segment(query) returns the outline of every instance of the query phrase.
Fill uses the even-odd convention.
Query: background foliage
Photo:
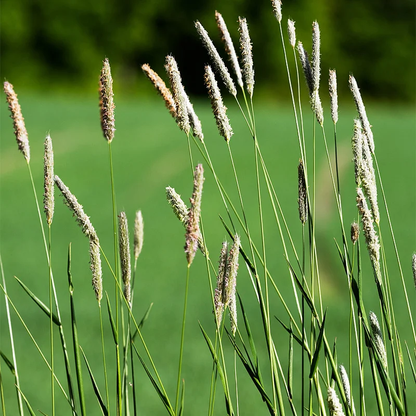
[[[214,19],[214,9],[222,13],[232,33],[237,36],[237,19],[239,15],[247,17],[253,41],[257,81],[262,80],[263,93],[273,95],[276,91],[287,90],[282,53],[270,53],[277,49],[278,29],[269,1],[231,0],[224,2],[213,0],[198,2],[190,0],[121,0],[106,0],[98,2],[85,0],[3,0],[1,7],[1,51],[2,55],[0,76],[23,88],[40,89],[91,90],[96,88],[96,76],[104,57],[109,57],[115,79],[119,80],[118,92],[151,91],[141,74],[140,65],[147,62],[158,71],[163,71],[164,56],[173,53],[187,82],[187,90],[192,93],[203,93],[203,64],[208,60],[193,26],[193,20],[199,19],[218,43],[219,38]],[[384,0],[334,0],[286,0],[283,5],[286,17],[290,16],[297,21],[298,37],[310,51],[310,23],[317,19],[321,27],[323,68],[330,65],[336,68],[340,79],[347,79],[346,74],[353,69],[364,95],[368,98],[413,101],[415,97],[415,2],[411,0],[390,1]],[[348,90],[346,84],[340,86],[342,92]]]

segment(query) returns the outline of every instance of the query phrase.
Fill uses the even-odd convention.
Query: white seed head
[[[312,64],[313,86],[314,90],[319,90],[320,78],[320,31],[319,26],[317,21],[314,21],[312,25]]]
[[[142,250],[144,238],[144,225],[142,213],[140,210],[136,212],[135,220],[134,233],[134,254],[135,260],[137,260]]]
[[[240,46],[242,61],[243,73],[247,91],[252,99],[254,88],[254,73],[252,51],[252,45],[249,33],[247,22],[245,18],[239,18]]]
[[[90,247],[90,264],[92,275],[92,284],[95,294],[97,300],[100,305],[102,297],[102,270],[100,254],[100,244],[98,238],[96,239],[90,239],[89,243]]]
[[[217,277],[217,283],[215,291],[214,301],[216,320],[218,327],[220,326],[225,305],[226,301],[225,290],[227,262],[228,250],[228,242],[224,241],[222,247],[220,254],[219,265]]]
[[[363,163],[363,153],[362,149],[363,141],[362,129],[360,120],[356,119],[354,121],[354,131],[352,139],[352,144],[353,156],[355,171],[355,181],[357,186],[361,186],[361,178],[362,174],[361,174]]]
[[[281,9],[282,5],[282,1],[280,0],[271,0],[273,11],[278,22],[281,23],[282,17],[282,13]]]
[[[302,42],[298,41],[297,45],[297,49],[299,57],[305,78],[307,86],[308,86],[309,94],[311,97],[314,89],[313,84],[313,82],[312,69],[310,63],[307,52],[305,50],[303,46]]]
[[[193,132],[193,135],[196,137],[203,143],[204,139],[204,136],[202,130],[202,126],[200,120],[196,114],[194,110],[194,108],[187,95],[186,94],[187,104],[187,109],[189,118],[189,122]]]
[[[348,375],[344,366],[340,364],[339,368],[340,376],[348,406],[352,410],[352,414],[355,415],[355,410],[352,403],[351,396],[350,382],[349,381]]]
[[[237,91],[228,70],[214,45],[207,32],[199,21],[194,22],[198,33],[201,38],[204,45],[212,59],[217,70],[219,72],[224,84],[231,95],[235,96],[237,95]]]
[[[51,225],[53,217],[54,211],[54,158],[52,145],[52,141],[50,135],[47,135],[44,144],[44,205],[44,210],[46,215],[46,219],[49,226]]]
[[[373,340],[381,362],[384,368],[387,370],[387,355],[384,343],[380,326],[376,315],[374,312],[370,311],[369,315],[370,325],[373,337]]]
[[[221,34],[222,39],[224,43],[226,52],[228,54],[232,67],[237,78],[237,82],[240,87],[243,88],[242,72],[239,64],[237,55],[230,34],[223,18],[221,14],[216,11],[215,14],[215,18],[217,22],[217,25]]]
[[[323,109],[319,94],[319,90],[314,90],[312,93],[310,100],[311,104],[312,111],[313,111],[319,124],[322,126],[324,121]]]
[[[103,65],[99,82],[100,112],[101,125],[104,137],[109,143],[113,140],[114,136],[115,128],[115,124],[114,111],[115,107],[113,99],[113,80],[111,74],[111,70],[109,62],[107,58],[103,61]]]
[[[295,23],[293,20],[289,19],[288,20],[288,30],[289,42],[293,49],[294,47],[295,49],[296,41],[296,36]]]
[[[335,391],[332,387],[328,387],[328,405],[330,413],[331,416],[344,416],[344,414],[342,406],[340,401]]]
[[[338,120],[338,103],[337,84],[336,71],[331,69],[330,71],[329,69],[329,91],[331,102],[331,116],[334,124],[336,124]]]

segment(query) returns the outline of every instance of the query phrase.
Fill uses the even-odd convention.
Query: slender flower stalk
[[[370,152],[374,154],[375,147],[374,142],[373,135],[370,124],[368,120],[364,104],[359,90],[358,85],[354,77],[351,74],[349,77],[349,84],[356,106],[361,123],[370,148]]]
[[[306,184],[304,168],[302,159],[300,159],[298,167],[298,201],[299,217],[302,223],[305,224],[308,218],[308,204]]]
[[[114,137],[115,128],[115,124],[114,111],[115,106],[113,100],[113,82],[111,74],[111,70],[109,62],[107,57],[103,62],[99,84],[100,108],[100,113],[101,125],[104,137],[110,144]]]
[[[239,64],[237,55],[229,32],[224,20],[222,16],[219,12],[215,11],[215,17],[217,24],[219,30],[221,34],[222,40],[224,42],[226,53],[228,54],[232,67],[237,78],[237,82],[240,87],[243,88],[243,82],[241,69]]]
[[[30,150],[28,138],[28,134],[26,129],[23,116],[21,111],[21,107],[18,101],[17,95],[14,90],[13,85],[6,81],[4,84],[4,89],[6,96],[7,101],[13,122],[15,135],[19,150],[20,150],[28,164],[30,161]]]
[[[338,123],[338,103],[337,84],[336,71],[332,69],[330,70],[329,71],[329,91],[331,102],[331,117],[334,124]]]
[[[169,111],[173,118],[176,118],[176,106],[171,92],[162,79],[154,70],[152,70],[149,64],[143,64],[141,68],[146,75],[152,83],[158,92],[162,97],[165,103],[166,107]]]
[[[254,73],[252,51],[252,45],[248,28],[247,19],[239,17],[240,46],[242,61],[243,73],[247,91],[252,99],[254,90]]]
[[[335,391],[332,387],[328,387],[328,405],[330,413],[331,416],[344,416],[343,408]]]
[[[227,141],[228,143],[233,133],[226,111],[227,109],[223,103],[222,97],[214,74],[210,66],[205,66],[205,82],[211,102],[212,107],[214,115],[220,135]]]
[[[90,245],[90,262],[92,274],[92,283],[98,304],[100,304],[102,297],[102,273],[100,253],[100,245],[98,236],[89,218],[85,213],[82,206],[68,188],[56,174],[54,179],[64,198],[65,203],[73,213],[76,218],[76,220],[81,227],[84,234],[88,237]]]
[[[281,10],[282,4],[281,0],[271,0],[273,11],[277,20],[279,23],[280,24],[282,20],[282,12]]]
[[[288,20],[288,30],[289,42],[293,49],[296,45],[296,36],[295,23],[293,20],[289,19]]]
[[[53,154],[52,141],[50,135],[47,135],[44,144],[44,209],[48,226],[50,226],[52,222],[54,211],[54,159]]]
[[[128,231],[128,224],[127,217],[125,212],[121,212],[118,217],[119,219],[119,243],[120,263],[122,275],[123,285],[123,290],[124,296],[127,302],[131,305],[131,270],[130,251],[130,247]]]
[[[188,99],[183,86],[181,77],[176,61],[173,56],[169,55],[166,58],[165,68],[170,80],[171,89],[176,109],[176,121],[180,129],[184,131],[187,134],[189,134],[190,128],[188,110]]]
[[[200,234],[199,222],[200,218],[201,209],[202,191],[204,179],[203,172],[204,174],[202,164],[198,164],[195,169],[194,174],[194,185],[192,197],[190,198],[191,206],[187,223],[185,251],[189,268],[195,256],[196,251],[198,247],[198,238]]]
[[[235,97],[237,95],[237,91],[228,70],[214,45],[207,32],[199,21],[195,21],[195,26],[198,33],[201,38],[204,45],[212,59],[216,68],[219,73],[228,91]]]
[[[369,317],[371,330],[372,332],[373,340],[381,362],[384,368],[387,370],[387,355],[380,327],[376,314],[370,310]]]
[[[135,260],[137,260],[142,250],[144,238],[144,225],[143,218],[141,210],[140,210],[136,212],[134,227],[134,256]]]
[[[214,301],[216,320],[218,327],[220,326],[226,302],[226,293],[225,289],[226,285],[226,271],[227,267],[228,247],[228,243],[223,241],[222,248],[220,254],[219,265],[217,277],[217,285],[215,291]]]

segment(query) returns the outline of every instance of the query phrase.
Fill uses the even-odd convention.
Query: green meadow
[[[202,201],[202,222],[205,240],[213,263],[217,263],[222,241],[229,237],[220,219],[227,216],[213,177],[198,150],[192,142],[193,166],[189,162],[187,140],[164,107],[162,100],[137,98],[119,99],[115,91],[116,131],[112,145],[117,211],[126,211],[132,236],[135,211],[141,209],[144,220],[144,246],[138,261],[133,312],[138,321],[152,305],[142,332],[171,400],[175,394],[185,280],[187,265],[184,252],[185,232],[166,201],[165,188],[171,185],[188,204],[192,191],[192,171],[198,162],[205,166],[205,180]],[[55,158],[55,172],[65,183],[83,206],[98,234],[102,247],[110,263],[114,263],[112,211],[108,145],[101,134],[97,97],[47,96],[27,94],[15,86],[26,122],[31,150],[31,166],[38,197],[41,202],[43,191],[43,142],[46,135],[51,134]],[[47,358],[50,350],[49,320],[22,289],[14,278],[18,277],[47,305],[49,293],[48,267],[26,162],[17,148],[5,99],[1,106],[0,176],[0,252],[9,296]],[[375,149],[411,305],[416,303],[410,258],[416,249],[415,183],[416,127],[414,108],[371,102],[365,104],[375,138]],[[73,282],[80,344],[85,352],[102,393],[104,389],[98,307],[91,284],[88,242],[56,189],[55,213],[52,226],[52,266],[67,340],[71,340],[67,270],[68,247],[71,243]],[[331,345],[336,341],[338,363],[348,366],[349,299],[347,282],[335,243],[342,244],[337,211],[320,129],[316,128],[316,236],[322,294],[327,311],[326,334]],[[254,93],[254,105],[259,143],[296,246],[301,251],[302,232],[297,210],[299,149],[292,107],[278,101],[257,101]],[[185,381],[185,409],[188,415],[204,413],[208,406],[212,359],[198,323],[213,337],[215,328],[205,260],[198,251],[191,270],[182,376]],[[253,140],[237,106],[227,97],[228,114],[234,131],[231,145],[253,240],[260,248],[261,238],[259,227]],[[12,309],[13,332],[22,391],[34,408],[50,413],[50,373],[16,314]],[[340,182],[345,226],[358,220],[351,143],[355,113],[352,98],[344,97],[337,126]],[[206,144],[217,173],[233,201],[238,199],[226,144],[218,134],[208,99],[194,102],[194,108],[201,120]],[[271,206],[266,201],[263,205],[268,268],[289,307],[295,307],[293,290]],[[412,334],[380,189],[381,226],[394,305],[394,313],[402,338],[412,348]],[[266,385],[270,387],[267,352],[259,308],[247,267],[241,257],[237,289],[250,320]],[[136,391],[139,413],[145,415],[166,413],[163,405],[138,360],[135,365]],[[264,415],[269,413],[253,383],[238,360],[237,365],[240,414]],[[363,293],[367,309],[380,313],[379,301],[365,245],[362,241],[363,275]],[[7,414],[17,414],[16,394],[13,375],[2,361],[1,372]],[[287,366],[289,336],[274,317],[271,324],[283,369]],[[105,315],[104,328],[111,397],[115,397],[114,353],[110,326]],[[11,350],[4,296],[2,292],[0,299],[1,351],[11,358]],[[316,120],[304,102],[304,118],[309,170],[313,165],[313,126]],[[83,373],[88,415],[101,414],[84,364]],[[277,295],[270,290],[270,314],[289,324],[287,315]],[[103,259],[103,286],[112,302],[115,295],[114,279]],[[327,103],[323,97],[326,134],[332,158],[334,147],[332,125]],[[56,374],[65,387],[65,376],[59,340],[56,333]],[[56,391],[56,414],[69,414],[70,408],[61,393]],[[368,381],[367,414],[376,414],[375,397]],[[216,414],[225,414],[223,391],[218,387]],[[409,380],[408,408],[416,407],[414,383]],[[230,360],[230,373],[234,358],[232,346],[224,335],[224,350]],[[294,376],[299,378],[299,363],[295,363]],[[115,403],[112,398],[110,411],[115,415]],[[356,375],[351,382],[356,394]],[[409,362],[405,353],[405,367],[409,371]],[[267,190],[263,181],[261,189],[265,196]],[[211,273],[212,283],[215,287],[215,275]],[[73,361],[72,344],[69,357]]]

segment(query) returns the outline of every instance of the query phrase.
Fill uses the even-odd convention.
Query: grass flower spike
[[[337,84],[336,71],[334,70],[329,70],[329,90],[331,102],[331,115],[333,123],[336,124],[338,121],[338,103]]]
[[[130,251],[130,247],[128,231],[128,226],[127,217],[125,212],[121,212],[118,217],[119,221],[119,243],[120,263],[122,275],[123,285],[123,290],[126,301],[131,305],[131,270]]]
[[[351,224],[351,228],[350,232],[351,236],[351,240],[353,243],[354,244],[358,241],[360,229],[358,224],[355,222]]]
[[[307,86],[308,86],[309,94],[311,96],[313,92],[314,88],[312,72],[312,70],[308,56],[308,55],[303,46],[302,42],[299,41],[297,44],[297,49],[299,57],[305,78]]]
[[[135,220],[134,233],[134,256],[135,260],[137,260],[142,250],[144,237],[144,226],[142,213],[140,210],[136,212]]]
[[[343,365],[340,365],[339,368],[340,375],[343,388],[347,402],[349,407],[352,411],[353,415],[355,415],[355,409],[352,407],[351,392],[349,379],[345,368]]]
[[[226,290],[226,305],[224,305],[229,307],[230,317],[231,331],[234,337],[237,327],[237,321],[236,298],[236,291],[237,275],[239,263],[238,263],[240,244],[240,238],[238,234],[235,233],[234,242],[228,254],[226,274],[225,280]]]
[[[4,89],[6,96],[7,101],[13,122],[15,135],[19,150],[20,150],[28,164],[30,161],[30,150],[28,138],[28,134],[25,126],[24,119],[22,114],[20,105],[18,101],[17,95],[14,90],[13,85],[6,81],[4,84]]]
[[[312,61],[311,66],[312,64],[313,87],[314,91],[318,91],[320,84],[320,31],[319,27],[318,22],[314,21],[312,25]]]
[[[335,391],[332,387],[328,387],[328,405],[330,413],[331,416],[344,416],[343,408]]]
[[[102,67],[99,85],[100,107],[100,113],[101,125],[104,137],[110,144],[114,137],[115,127],[114,109],[115,107],[113,100],[113,82],[111,74],[111,70],[109,62],[107,58],[103,61],[103,67]]]
[[[176,110],[176,121],[180,129],[184,131],[187,134],[189,134],[190,128],[188,110],[188,99],[183,86],[181,77],[176,61],[173,56],[169,55],[166,58],[165,68],[170,80],[171,89],[173,96],[175,104]]]
[[[46,219],[49,226],[51,225],[53,217],[54,211],[54,161],[53,154],[52,141],[50,135],[48,135],[45,140],[44,145],[44,210],[46,215]]]
[[[200,231],[199,224],[201,208],[202,192],[203,184],[204,180],[202,163],[196,166],[194,173],[194,184],[192,197],[190,198],[191,206],[187,223],[185,249],[188,265],[190,266],[194,258],[198,245],[198,239],[200,235]]]
[[[228,242],[224,241],[222,247],[220,254],[219,265],[217,277],[217,283],[215,291],[214,301],[216,320],[218,327],[220,326],[224,309],[226,302],[226,294],[225,290],[226,280],[227,258],[228,254]]]
[[[273,11],[278,22],[281,23],[282,17],[282,12],[281,10],[282,4],[281,0],[271,0]]]
[[[102,297],[102,270],[100,252],[100,244],[97,237],[97,239],[90,239],[89,243],[90,247],[90,266],[92,274],[92,284],[95,294],[97,300],[100,305]]]
[[[243,82],[241,69],[238,60],[236,52],[230,35],[228,29],[222,16],[219,12],[215,11],[215,18],[224,43],[226,52],[228,55],[235,74],[237,78],[237,82],[240,87],[243,88]]]
[[[194,108],[187,95],[186,96],[186,101],[188,116],[191,129],[192,127],[193,135],[196,137],[203,143],[204,139],[204,136],[202,130],[202,126],[200,120],[196,114],[194,110]]]
[[[237,91],[228,70],[214,45],[207,32],[199,21],[195,21],[195,26],[198,33],[201,38],[204,45],[212,59],[217,70],[219,72],[224,84],[231,95],[235,96],[237,95]]]
[[[298,201],[299,217],[302,223],[305,224],[308,218],[308,204],[306,184],[305,175],[302,159],[301,161],[300,159],[298,167]]]
[[[186,226],[188,220],[189,212],[188,208],[180,196],[175,190],[174,188],[170,187],[166,187],[166,194],[169,205],[171,206],[175,214],[180,221]]]
[[[153,70],[151,68],[148,64],[143,64],[141,68],[146,75],[152,83],[164,100],[166,107],[169,111],[173,118],[176,118],[176,106],[171,92],[159,75]]]
[[[252,51],[252,46],[247,23],[247,19],[239,17],[240,46],[241,53],[242,59],[243,73],[247,91],[251,99],[253,97],[254,87],[254,73]]]
[[[228,143],[233,133],[228,117],[226,114],[227,109],[223,103],[222,97],[214,74],[210,66],[205,66],[205,82],[211,102],[212,107],[214,115],[220,135],[227,141]]]
[[[370,324],[373,337],[373,340],[381,362],[384,368],[387,370],[387,355],[384,343],[380,326],[376,314],[370,310],[369,316]]]
[[[293,20],[289,19],[288,20],[288,30],[289,42],[293,49],[296,45],[296,36],[295,23]]]

